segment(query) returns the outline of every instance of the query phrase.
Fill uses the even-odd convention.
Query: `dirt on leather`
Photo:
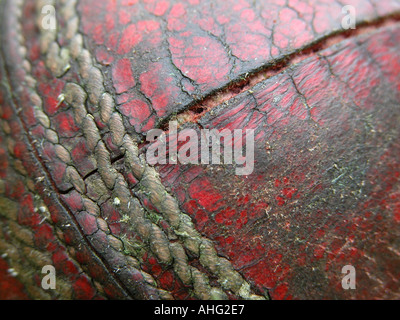
[[[125,0],[103,1],[1,0],[0,5],[0,243],[0,299],[399,299],[400,245],[400,47],[400,3],[396,1],[348,1],[356,10],[356,29],[342,29],[343,14],[341,1],[154,1]],[[173,139],[171,120],[178,122],[178,134],[190,129],[200,137],[203,130],[254,130],[254,169],[250,175],[236,175],[236,164],[149,164],[145,154],[154,145],[145,139],[151,129],[162,129],[167,140]],[[55,266],[57,290],[43,289],[43,266]],[[344,290],[342,283],[344,266],[352,266],[356,271],[356,289]],[[43,6],[55,9],[56,29],[43,27]]]

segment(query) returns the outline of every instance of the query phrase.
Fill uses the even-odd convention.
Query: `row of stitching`
[[[57,133],[51,129],[51,124],[50,120],[46,114],[44,113],[42,108],[43,102],[35,90],[36,88],[36,81],[31,75],[27,74],[25,77],[25,84],[29,87],[30,91],[30,99],[33,105],[35,106],[34,109],[35,118],[39,121],[38,125],[44,127],[49,142],[53,144],[56,151],[58,157],[63,158],[68,157],[68,151],[59,143],[59,139]],[[26,48],[22,44],[24,41],[21,31],[18,35],[19,48],[19,53],[23,60],[23,66],[26,72],[28,73],[32,70],[29,62],[26,57]],[[67,169],[67,174],[71,179],[76,178],[79,174],[74,167],[70,166]],[[15,15],[20,18],[21,16],[22,1],[19,1],[12,4],[15,6]],[[153,291],[149,289],[150,295],[157,296],[157,294],[152,292]],[[52,59],[47,56],[47,61],[51,64]],[[97,221],[99,226],[103,225],[101,221]],[[86,199],[85,203],[88,207],[88,199]],[[143,275],[143,279],[147,279],[147,277]],[[98,287],[99,283],[96,283],[97,287]],[[85,269],[81,264],[80,266]],[[114,240],[118,241],[118,239],[114,239]],[[91,241],[86,238],[89,242]],[[112,242],[112,239],[109,240]]]
[[[77,32],[77,19],[72,14],[77,1],[61,1],[60,11],[66,21],[66,26],[60,30],[67,41],[67,45],[61,48],[57,42],[57,30],[44,30],[41,26],[41,21],[38,21],[41,34],[41,51],[45,58],[46,65],[55,77],[60,77],[69,70],[69,57],[81,57],[81,75],[86,81],[90,77],[98,76],[97,70],[86,66],[84,54],[80,52],[80,38],[76,36]],[[132,287],[141,289],[144,296],[150,298],[163,297],[168,299],[168,294],[162,290],[156,290],[154,279],[148,274],[136,268],[140,265],[135,259],[123,255],[121,251],[123,246],[120,240],[112,235],[106,223],[99,215],[100,210],[96,203],[85,197],[86,187],[84,180],[73,165],[68,165],[66,172],[66,176],[76,191],[80,193],[86,210],[95,218],[100,230],[96,233],[103,233],[107,234],[107,246],[100,248],[106,256],[112,251],[112,256],[116,255],[125,262],[123,272],[118,266],[113,267],[116,273],[135,274],[136,284]],[[91,114],[87,113],[85,106],[86,98],[86,92],[77,85],[70,83],[66,87],[71,96],[67,93],[65,99],[73,106],[76,123],[82,128],[89,148],[96,156],[100,175],[107,187],[112,191],[117,180],[115,169],[111,167],[109,154],[104,144],[101,140]],[[69,163],[69,151],[59,144],[56,149],[57,156]],[[42,8],[46,3],[55,6],[55,1],[37,1],[37,12],[39,17]],[[40,108],[40,119],[50,127],[50,120]],[[89,99],[93,101],[94,94],[89,94]],[[96,235],[91,235],[90,242]],[[60,102],[65,98],[61,95]],[[141,279],[136,276],[141,275]]]
[[[83,79],[83,86],[87,90],[89,102],[100,108],[100,116],[110,130],[113,142],[125,152],[125,162],[148,193],[152,202],[160,211],[189,251],[199,257],[200,262],[212,274],[218,277],[220,284],[224,289],[232,291],[243,298],[262,298],[251,293],[250,286],[239,273],[235,271],[228,260],[218,256],[210,240],[203,238],[195,229],[189,217],[180,211],[176,200],[166,192],[154,168],[147,166],[143,158],[138,157],[136,142],[125,132],[120,114],[116,112],[112,96],[106,92],[103,86],[103,79],[101,71],[93,65],[92,58],[88,50],[83,48],[82,36],[76,32],[79,21],[71,11],[75,1],[63,1],[64,8],[60,11],[70,17],[67,21],[67,37],[70,41],[69,48],[60,48],[56,41],[56,35],[48,31],[43,32],[41,44],[42,53],[46,55],[46,64],[55,76],[60,76],[70,69],[68,55],[78,63],[80,73]],[[226,297],[224,293],[217,287],[211,288],[207,275],[188,264],[188,259],[184,249],[179,243],[170,243],[162,230],[155,224],[146,219],[143,211],[137,199],[131,198],[127,185],[122,175],[112,167],[109,153],[104,143],[101,139],[93,116],[85,111],[86,92],[83,88],[75,84],[69,83],[65,89],[65,101],[74,107],[75,118],[82,127],[90,149],[96,156],[100,176],[108,188],[113,190],[115,197],[124,200],[120,207],[121,211],[127,214],[132,214],[132,202],[136,210],[133,216],[132,227],[148,244],[161,262],[173,265],[175,271],[184,284],[193,285],[197,297],[204,299]],[[85,192],[84,182],[74,167],[70,166],[67,172],[75,189],[81,193]],[[38,3],[38,9],[42,9],[43,1]]]
[[[61,30],[68,41],[68,47],[60,48],[57,42],[57,32],[40,28],[40,21],[38,21],[41,32],[41,51],[45,58],[46,65],[55,77],[61,77],[69,68],[70,56],[78,62],[80,74],[86,84],[89,93],[88,98],[85,90],[76,84],[68,83],[65,88],[65,96],[60,96],[60,102],[65,99],[67,103],[73,107],[76,124],[81,127],[89,148],[96,157],[99,173],[104,183],[114,194],[115,198],[126,200],[119,206],[125,213],[135,211],[135,229],[143,238],[151,232],[143,227],[150,224],[144,218],[143,211],[137,200],[129,197],[128,187],[122,176],[111,166],[110,155],[104,143],[101,138],[92,114],[88,113],[85,107],[87,97],[91,103],[97,105],[100,92],[95,92],[102,80],[100,70],[92,66],[89,52],[82,49],[82,38],[77,32],[77,19],[72,14],[75,1],[62,1],[60,10],[67,22],[66,28]],[[81,195],[86,208],[90,208],[90,213],[96,217],[98,226],[103,226],[102,231],[109,233],[107,240],[112,244],[106,248],[121,251],[123,246],[120,240],[112,235],[105,222],[99,215],[99,209],[96,203],[85,197],[86,189],[85,182],[73,165],[68,165],[66,175],[73,186]],[[69,151],[61,145],[57,145],[56,152],[58,157],[70,163]],[[50,128],[50,118],[38,107],[36,116],[42,124]],[[125,268],[136,269],[140,266],[137,260],[125,256]],[[166,291],[160,289],[155,292],[150,289],[150,297],[171,298]],[[157,282],[148,274],[141,271],[142,279],[153,288]],[[152,239],[163,233],[157,227],[151,226],[154,236],[147,239],[149,243],[158,243],[157,239]],[[111,128],[117,122],[117,127],[124,128],[118,120],[118,114],[113,114],[109,120]],[[39,17],[43,4],[51,4],[55,6],[55,2],[41,1],[36,3]],[[115,134],[112,140],[118,145],[122,144]],[[104,107],[108,97],[104,97],[102,104]],[[121,270],[116,268],[117,273]],[[58,141],[58,137],[54,140]]]
[[[129,166],[138,179],[156,173],[148,169],[137,156],[137,145],[125,131],[120,114],[114,111],[114,102],[110,94],[106,93],[103,84],[102,74],[99,69],[94,66],[89,52],[85,49],[78,50],[76,46],[72,57],[78,63],[80,73],[84,81],[84,86],[88,93],[88,98],[85,90],[76,84],[70,83],[65,87],[65,101],[73,106],[76,118],[83,128],[89,147],[96,156],[100,175],[107,187],[114,192],[114,197],[120,199],[119,208],[124,214],[130,215],[132,220],[131,226],[149,247],[161,262],[167,265],[172,264],[176,273],[185,285],[193,285],[197,298],[208,299],[212,297],[210,293],[215,297],[226,297],[220,289],[209,287],[207,276],[188,264],[188,259],[183,248],[179,243],[170,243],[165,234],[158,226],[145,217],[145,213],[138,200],[131,196],[123,176],[111,166],[110,155],[101,139],[92,114],[85,114],[84,106],[87,97],[92,105],[99,105],[101,117],[111,132],[113,143],[122,148],[130,161]],[[81,36],[77,34],[73,43],[82,43]],[[64,70],[64,66],[54,67],[54,70]],[[145,182],[146,178],[141,180]]]
[[[55,291],[46,292],[40,289],[32,276],[33,272],[30,268],[41,268],[45,265],[52,264],[52,253],[45,251],[36,249],[33,242],[34,236],[34,232],[29,228],[18,223],[17,217],[13,215],[13,211],[6,211],[0,214],[8,220],[8,227],[13,236],[6,242],[0,241],[0,246],[5,253],[4,255],[10,262],[16,275],[25,285],[25,289],[31,297],[45,299],[51,299],[58,298],[67,299],[72,297],[72,284],[63,279],[58,279],[57,284],[59,290]],[[36,104],[38,96],[34,92],[36,81],[29,74],[31,70],[31,66],[26,57],[27,51],[25,47],[21,23],[23,0],[18,0],[10,3],[9,9],[11,22],[17,36],[13,41],[18,47],[16,54],[20,57],[22,62],[21,66],[26,74],[25,79],[25,83],[31,90],[31,101]],[[33,196],[35,207],[34,211],[39,213],[42,217],[40,224],[46,225],[54,235],[58,245],[64,244],[62,231],[55,225],[51,221],[48,210],[39,194],[35,188],[35,183],[30,178],[26,169],[20,160],[13,159],[15,172],[21,175],[24,180],[24,184]],[[15,137],[12,136],[11,129],[6,122],[2,121],[2,129],[7,138],[8,152],[13,157],[15,156],[13,147],[16,143]],[[76,260],[69,256],[69,259],[78,269],[79,274],[85,274],[83,266]],[[41,119],[41,115],[39,112],[37,115],[41,122],[47,124],[45,119]],[[7,202],[11,203],[13,201],[7,198]]]

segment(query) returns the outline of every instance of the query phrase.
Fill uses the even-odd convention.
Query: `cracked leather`
[[[0,269],[1,288],[14,287],[4,298],[75,299],[212,299],[399,298],[400,153],[398,124],[400,120],[400,50],[399,1],[215,1],[94,1],[90,0],[36,1],[3,1],[1,5],[0,126]],[[182,128],[207,129],[253,129],[255,133],[255,171],[247,177],[236,176],[231,166],[203,165],[149,165],[145,158],[145,134],[151,129],[161,127],[171,119],[180,119]],[[352,4],[357,10],[357,24],[363,32],[341,34],[342,6]],[[57,291],[47,291],[40,287],[44,265],[55,265],[57,277]],[[57,30],[44,30],[41,25],[42,7],[50,3],[56,8]],[[353,265],[357,271],[357,290],[343,290],[341,269],[344,265]],[[264,70],[274,72],[249,85]],[[234,84],[241,81],[247,84],[240,90]],[[229,96],[223,101],[219,99],[222,91]],[[201,114],[191,111],[200,104]]]

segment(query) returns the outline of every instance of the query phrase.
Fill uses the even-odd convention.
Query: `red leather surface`
[[[274,299],[399,298],[400,157],[398,124],[400,120],[399,1],[394,1],[226,1],[89,1],[63,1],[55,4],[58,31],[48,34],[40,28],[40,1],[2,1],[0,86],[0,231],[1,275],[1,298],[76,299],[189,299],[270,297]],[[143,160],[148,145],[145,141],[146,133],[154,127],[168,131],[168,120],[179,119],[182,128],[207,129],[255,129],[255,166],[252,175],[236,176],[232,166],[204,165],[156,165],[155,170]],[[50,264],[56,266],[58,290],[46,291],[41,288],[42,266]],[[357,9],[357,30],[348,32],[341,29],[342,8],[347,3]],[[353,265],[357,271],[357,290],[343,290],[341,283],[343,265]]]

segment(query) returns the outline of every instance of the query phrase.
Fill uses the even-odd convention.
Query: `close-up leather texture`
[[[113,299],[166,300],[252,299],[263,300],[400,299],[400,0],[64,0],[0,0],[0,299],[77,300]],[[227,153],[204,160],[204,154],[213,155],[215,145],[209,144],[194,152],[207,132],[225,133],[217,145],[235,150],[234,161],[223,162]],[[249,171],[243,172],[244,152],[252,152],[251,159],[246,158]],[[148,156],[153,151],[156,159],[166,158],[158,162]],[[170,142],[178,137],[175,151]],[[236,155],[237,148],[243,151],[242,157]]]

